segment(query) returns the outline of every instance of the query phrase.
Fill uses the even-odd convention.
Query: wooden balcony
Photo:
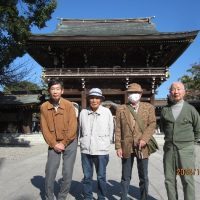
[[[89,68],[46,68],[46,71],[44,71],[44,76],[47,77],[74,78],[78,78],[82,77],[87,78],[85,77],[92,78],[100,78],[98,77],[106,78],[110,78],[115,77],[113,78],[133,77],[138,77],[143,78],[150,77],[160,77],[165,78],[166,76],[166,70],[162,68],[119,68],[115,67],[111,68],[103,68],[91,67]]]

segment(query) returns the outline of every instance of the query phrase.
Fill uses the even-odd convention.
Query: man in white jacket
[[[108,163],[109,159],[109,153],[110,141],[112,140],[113,132],[113,117],[109,109],[102,106],[101,103],[104,99],[102,92],[99,88],[94,88],[89,91],[88,99],[89,101],[89,108],[82,110],[80,114],[79,121],[80,146],[81,150],[81,155],[82,167],[84,176],[83,183],[83,194],[85,200],[93,200],[92,188],[93,168],[93,163],[95,167],[97,174],[98,190],[97,194],[99,200],[104,200],[106,197],[106,167]]]

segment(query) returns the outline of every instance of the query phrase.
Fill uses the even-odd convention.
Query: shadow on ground
[[[120,198],[120,183],[116,181],[112,180],[108,180],[107,189],[108,190],[107,197],[110,200],[115,200]],[[84,199],[82,193],[82,183],[77,181],[72,181],[71,185],[70,194],[72,196],[77,200],[82,200]],[[42,176],[34,176],[31,180],[31,182],[33,185],[34,186],[40,190],[40,196],[42,200],[45,200],[45,194],[44,181],[44,177]],[[131,185],[129,189],[129,196],[135,199],[140,199],[140,193],[139,188]],[[58,181],[55,181],[54,186],[54,193],[57,198],[59,190],[61,180],[60,178]],[[97,193],[97,181],[93,181],[93,193]],[[156,200],[154,197],[150,196],[149,196],[148,200]]]
[[[120,199],[120,183],[114,180],[108,180],[107,183],[107,197],[109,200],[113,200]],[[76,200],[83,200],[82,190],[82,186],[81,182],[73,181],[72,182],[70,193]],[[129,189],[129,195],[135,199],[140,199],[140,192],[139,188],[131,185]],[[97,193],[97,181],[93,181],[93,193]],[[154,197],[150,196],[149,196],[148,200],[157,200]]]
[[[32,185],[39,189],[40,191],[40,195],[42,200],[45,200],[45,195],[44,191],[45,193],[44,182],[44,177],[42,176],[34,176],[31,180]]]
[[[40,194],[41,200],[45,200],[45,178],[42,176],[34,176],[31,180],[32,185],[40,190]],[[55,181],[54,186],[54,193],[57,198],[59,190],[60,186],[60,183],[61,179],[57,180],[59,181]]]
[[[1,168],[4,162],[5,158],[0,158],[0,168]]]

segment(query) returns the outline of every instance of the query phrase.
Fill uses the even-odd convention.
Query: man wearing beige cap
[[[150,103],[140,102],[143,90],[140,85],[136,83],[133,83],[129,85],[127,92],[128,92],[128,104],[122,105],[117,108],[116,115],[115,143],[116,152],[118,157],[122,158],[122,166],[121,189],[121,199],[124,200],[128,199],[127,195],[128,195],[129,188],[134,160],[136,157],[137,163],[138,172],[140,183],[139,181],[140,193],[140,200],[146,200],[148,197],[148,187],[149,183],[148,178],[148,160],[149,154],[147,144],[151,136],[154,134],[156,126],[156,120],[154,107]]]
[[[109,152],[110,142],[112,138],[113,132],[113,117],[110,110],[102,106],[101,103],[104,99],[102,92],[99,88],[94,88],[89,91],[88,99],[89,103],[89,107],[87,109],[83,109],[80,114],[79,121],[79,127],[80,143],[81,155],[82,167],[84,176],[83,181],[83,194],[85,200],[93,200],[93,193],[92,195],[93,188],[92,182],[93,175],[93,164],[95,167],[97,175],[98,189],[97,194],[99,200],[103,200],[106,199],[106,169],[109,159]]]

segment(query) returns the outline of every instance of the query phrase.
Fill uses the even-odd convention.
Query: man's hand
[[[122,158],[123,156],[123,154],[122,149],[117,149],[116,152],[118,157]]]
[[[58,143],[54,146],[54,150],[57,152],[61,152],[65,150],[65,148],[64,144],[60,143]]]
[[[142,149],[146,144],[146,142],[144,140],[140,139],[138,145],[139,143],[139,149]]]

